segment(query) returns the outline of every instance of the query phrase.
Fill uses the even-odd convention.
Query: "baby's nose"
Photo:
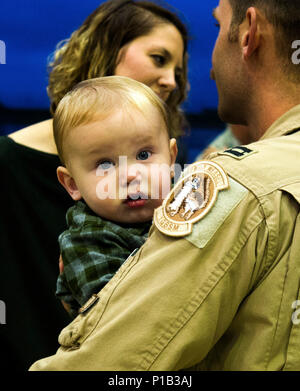
[[[120,169],[120,182],[123,187],[128,187],[132,182],[137,183],[141,182],[142,178],[142,176],[140,170],[133,166],[124,167]]]
[[[141,180],[141,176],[140,172],[134,173],[129,172],[127,175],[127,184],[128,186],[131,182],[135,181],[136,182],[140,182]]]

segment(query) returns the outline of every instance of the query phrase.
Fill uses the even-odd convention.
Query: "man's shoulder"
[[[268,139],[244,146],[240,146],[224,151],[215,153],[211,156],[211,160],[219,164],[229,176],[254,193],[258,197],[262,195],[267,194],[291,183],[300,182],[300,174],[299,170],[300,160],[299,150],[300,146],[300,137],[291,139],[283,136],[278,138]]]

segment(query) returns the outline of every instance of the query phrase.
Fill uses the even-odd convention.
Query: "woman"
[[[0,299],[6,303],[7,317],[7,327],[1,330],[1,356],[4,361],[1,367],[26,369],[30,364],[41,357],[51,354],[57,345],[57,334],[69,321],[68,316],[55,298],[54,291],[58,272],[57,261],[59,254],[57,237],[65,228],[65,212],[72,202],[57,181],[56,171],[59,161],[52,134],[52,120],[50,119],[16,132],[6,137],[0,137],[0,163],[3,185],[1,195],[2,206],[1,245]],[[48,90],[51,102],[51,112],[54,112],[59,101],[77,82],[98,76],[115,75],[129,76],[148,85],[167,103],[173,115],[174,137],[181,135],[184,118],[179,107],[185,98],[187,85],[187,33],[185,27],[175,14],[150,2],[125,0],[113,0],[106,2],[96,9],[62,46],[58,48],[50,65],[50,74]]]

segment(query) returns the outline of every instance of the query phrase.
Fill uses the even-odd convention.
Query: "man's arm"
[[[226,211],[226,201],[231,201],[235,190],[234,186],[220,198],[211,212],[211,221],[218,221],[215,232],[211,226],[206,231],[207,217],[195,224],[192,235],[179,239],[166,236],[154,228],[147,242],[137,254],[123,265],[117,274],[105,287],[99,295],[100,299],[89,312],[78,317],[62,332],[59,339],[62,346],[55,355],[39,361],[32,366],[31,370],[176,370],[188,368],[201,362],[230,325],[242,301],[249,292],[256,281],[264,255],[268,234],[263,214],[255,197],[244,190],[241,199],[233,206]],[[226,215],[220,217],[222,209]]]

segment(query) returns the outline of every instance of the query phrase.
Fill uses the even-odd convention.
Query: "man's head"
[[[233,41],[238,41],[239,27],[242,24],[246,17],[247,11],[250,7],[255,7],[263,14],[274,29],[275,45],[278,57],[282,62],[286,74],[290,79],[296,83],[300,83],[300,74],[299,67],[291,61],[293,50],[292,46],[293,42],[300,39],[300,0],[229,0],[233,12],[231,26],[229,35],[229,39]]]
[[[176,140],[169,137],[171,131],[170,126],[169,114],[163,101],[148,87],[127,77],[112,76],[101,78],[91,79],[80,83],[60,101],[54,116],[54,134],[58,152],[64,166],[59,167],[57,171],[59,181],[75,201],[83,198],[93,211],[104,218],[118,222],[133,223],[151,220],[154,209],[160,205],[165,195],[170,189],[170,168],[174,164],[177,152]]]
[[[214,15],[220,25],[220,30],[213,54],[213,64],[212,77],[216,80],[219,96],[219,115],[225,122],[248,125],[247,119],[257,111],[257,106],[265,103],[267,90],[279,99],[285,94],[296,88],[300,80],[299,67],[292,62],[292,41],[299,39],[300,11],[300,0],[288,2],[283,0],[220,0],[219,5],[214,11]]]

